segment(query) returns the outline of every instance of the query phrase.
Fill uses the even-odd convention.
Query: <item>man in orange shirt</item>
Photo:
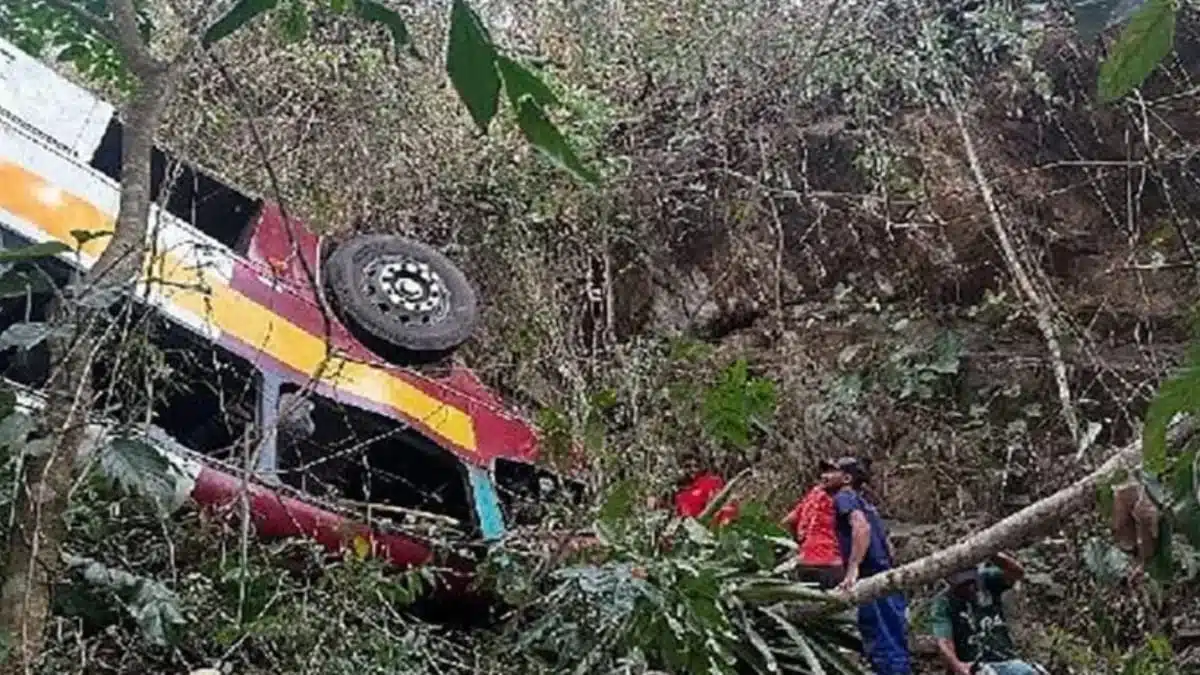
[[[817,583],[821,588],[832,589],[842,581],[844,571],[835,532],[835,518],[833,498],[823,484],[817,484],[811,488],[783,520],[784,527],[792,528],[799,547],[800,573],[802,580]]]

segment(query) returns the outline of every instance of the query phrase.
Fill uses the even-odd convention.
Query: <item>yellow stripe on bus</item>
[[[431,396],[394,375],[360,362],[328,357],[325,342],[229,287],[211,268],[198,269],[167,250],[146,263],[153,271],[154,287],[171,305],[202,318],[217,328],[285,364],[313,377],[320,372],[319,380],[339,389],[396,409],[464,449],[472,452],[477,448],[473,419],[462,410]],[[58,188],[15,163],[0,161],[0,207],[32,224],[49,237],[74,246],[73,230],[97,231],[112,230],[113,219],[89,202]],[[85,242],[83,252],[98,257],[110,239],[106,237]]]

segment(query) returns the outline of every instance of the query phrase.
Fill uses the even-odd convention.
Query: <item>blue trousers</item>
[[[869,662],[875,675],[912,675],[907,635],[906,603],[902,595],[894,594],[859,607],[857,614],[857,620],[862,640],[864,655]]]

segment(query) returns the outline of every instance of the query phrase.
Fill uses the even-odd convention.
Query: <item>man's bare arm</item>
[[[953,641],[948,638],[944,638],[938,637],[936,641],[940,657],[950,671],[954,675],[970,675],[970,666],[958,659]]]
[[[799,518],[801,507],[802,506],[798,505],[788,513],[782,521],[782,524],[786,527],[791,527],[795,525]]]
[[[851,513],[850,519],[852,531],[852,543],[847,568],[857,570],[865,557],[869,547],[871,525],[861,510],[856,510]]]
[[[992,562],[999,567],[1004,577],[1005,581],[1009,586],[1014,585],[1023,579],[1025,575],[1025,570],[1022,564],[1014,557],[1004,552],[999,552],[992,558]]]

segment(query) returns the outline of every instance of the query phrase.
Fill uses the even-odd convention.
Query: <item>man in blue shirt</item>
[[[845,563],[845,576],[839,587],[847,591],[860,579],[892,569],[894,562],[886,530],[876,508],[858,492],[867,480],[867,469],[861,461],[851,456],[823,462],[822,482],[833,496],[840,552]],[[864,652],[876,675],[910,675],[912,671],[908,646],[906,604],[902,594],[893,594],[859,607],[857,616]]]

